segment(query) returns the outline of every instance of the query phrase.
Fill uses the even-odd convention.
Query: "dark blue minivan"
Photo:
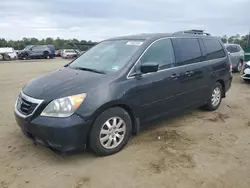
[[[148,121],[164,116],[168,116],[201,106],[210,111],[216,110],[220,105],[222,98],[226,98],[226,92],[230,89],[232,78],[232,69],[226,49],[219,39],[201,31],[192,30],[168,34],[145,34],[108,39],[98,44],[70,63],[48,74],[34,79],[23,88],[18,97],[15,107],[15,114],[16,120],[24,134],[36,142],[41,143],[47,147],[66,152],[72,150],[89,147],[98,155],[109,155],[120,151],[126,144],[132,134],[136,134]]]

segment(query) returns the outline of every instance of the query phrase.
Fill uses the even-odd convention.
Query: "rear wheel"
[[[50,59],[50,55],[49,52],[45,51],[43,54],[43,57],[46,59]]]
[[[209,111],[213,111],[215,110],[220,106],[222,98],[222,94],[223,90],[222,91],[222,86],[221,84],[217,82],[212,88],[209,100],[208,99],[206,106],[205,104],[205,108]]]
[[[111,155],[120,151],[127,143],[130,137],[132,129],[132,123],[131,119],[129,115],[124,109],[117,107],[113,108],[111,108],[107,110],[100,114],[100,115],[95,122],[91,131],[89,140],[90,144],[90,148],[98,155],[103,156]]]
[[[237,72],[241,72],[243,67],[243,61],[241,60],[240,59],[237,65]]]

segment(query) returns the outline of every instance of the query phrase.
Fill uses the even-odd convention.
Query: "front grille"
[[[21,97],[23,96],[19,96],[18,99],[17,103],[17,107],[18,111],[24,115],[28,115],[32,114],[36,107],[37,107],[38,103],[34,103],[26,100]]]

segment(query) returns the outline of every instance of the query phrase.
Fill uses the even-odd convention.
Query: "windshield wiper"
[[[81,67],[70,67],[77,70],[79,70],[88,71],[101,74],[107,74],[103,71],[101,71],[93,69]]]

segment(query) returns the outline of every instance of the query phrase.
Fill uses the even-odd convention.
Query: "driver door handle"
[[[192,71],[187,71],[186,70],[185,75],[190,76],[191,76],[195,73]]]

